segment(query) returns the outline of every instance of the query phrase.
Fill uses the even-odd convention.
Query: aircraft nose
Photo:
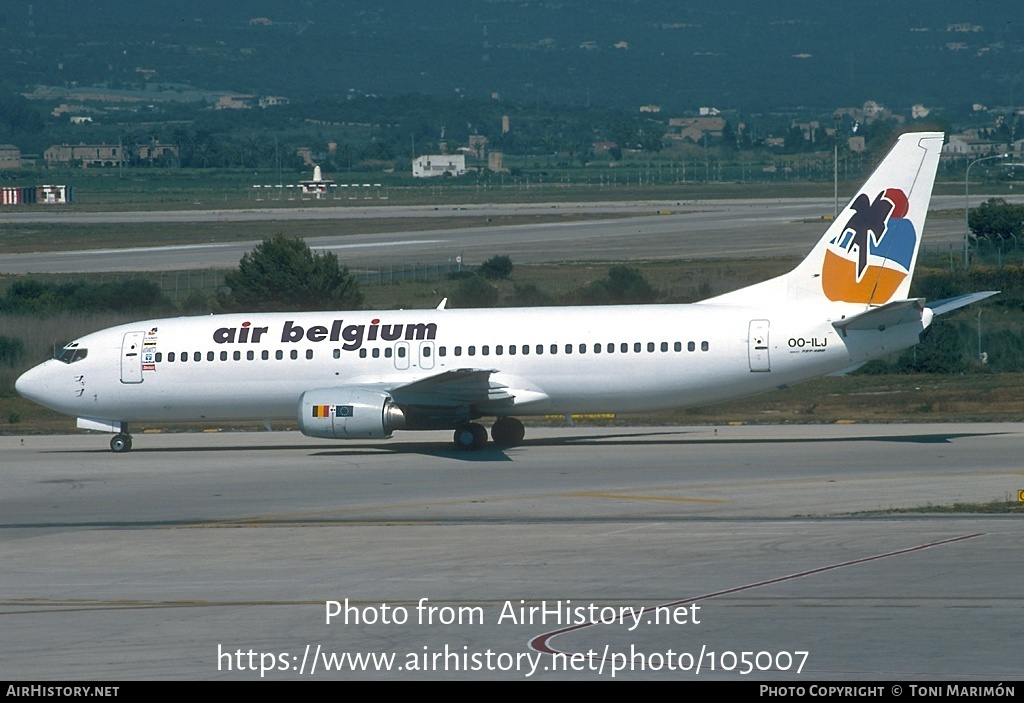
[[[15,382],[15,388],[19,395],[35,402],[41,402],[46,394],[47,384],[45,380],[46,375],[41,364],[23,373]]]

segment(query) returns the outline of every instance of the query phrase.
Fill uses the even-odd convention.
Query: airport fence
[[[364,287],[393,285],[406,282],[417,282],[438,281],[462,270],[462,265],[453,259],[431,263],[417,262],[371,266],[350,267],[349,272]],[[145,276],[156,282],[164,295],[171,300],[177,302],[196,292],[206,295],[214,295],[220,291],[228,291],[224,281],[227,270],[205,269],[196,270],[164,271]],[[126,274],[106,274],[106,280],[118,280],[132,276]]]

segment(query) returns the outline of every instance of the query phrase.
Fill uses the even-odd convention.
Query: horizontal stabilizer
[[[967,294],[932,302],[926,305],[932,312],[936,316],[952,311],[997,294],[1000,291],[986,291]]]
[[[904,324],[920,322],[924,308],[924,298],[897,300],[833,322],[833,326],[845,337],[849,331],[880,331],[887,328]]]

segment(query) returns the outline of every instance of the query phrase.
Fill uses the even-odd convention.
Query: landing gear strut
[[[129,452],[132,448],[132,436],[126,432],[115,435],[110,441],[110,449],[116,453],[124,453]]]
[[[525,434],[525,429],[521,421],[513,417],[499,417],[492,426],[491,431],[491,437],[493,442],[500,447],[513,447],[521,444]]]
[[[487,431],[483,426],[477,423],[465,423],[456,428],[454,434],[454,443],[456,447],[461,450],[475,450],[483,448],[487,442]]]

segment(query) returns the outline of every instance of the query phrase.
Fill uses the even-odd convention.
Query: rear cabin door
[[[753,320],[749,323],[748,338],[748,354],[750,372],[770,372],[769,343],[769,320]]]

